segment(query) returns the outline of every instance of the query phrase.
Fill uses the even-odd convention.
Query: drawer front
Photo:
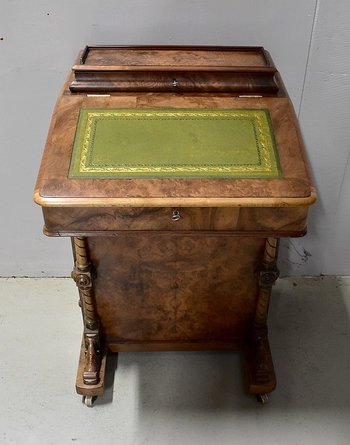
[[[305,234],[305,224],[307,213],[307,207],[268,208],[245,208],[235,207],[195,208],[186,207],[172,208],[168,207],[156,208],[152,207],[146,208],[111,208],[44,208],[45,232],[49,235],[68,235],[78,233],[88,233],[95,232],[100,234],[104,232],[109,233],[115,231],[227,231],[240,233],[251,232],[272,236],[299,236]]]
[[[232,230],[236,227],[239,210],[238,208],[169,208],[164,208],[72,208],[68,209],[58,208],[44,209],[45,222],[47,230],[60,231],[105,231],[144,230],[148,231],[157,230],[175,231],[180,230]]]
[[[148,208],[136,209],[138,208],[129,209],[123,208],[114,212],[116,226],[121,230],[216,230],[233,230],[236,225],[239,212],[237,208],[186,208]]]
[[[214,92],[251,93],[259,94],[268,93],[275,93],[279,90],[274,78],[274,72],[261,72],[258,76],[254,73],[250,72],[235,72],[229,69],[225,72],[203,71],[198,72],[194,71],[187,72],[183,71],[151,71],[147,72],[129,71],[98,71],[91,72],[87,71],[75,72],[75,79],[71,84],[69,89],[73,92],[178,92]]]

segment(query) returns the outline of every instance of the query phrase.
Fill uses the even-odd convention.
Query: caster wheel
[[[257,400],[262,404],[267,404],[269,400],[269,397],[267,393],[261,393],[263,394],[258,394],[257,396]]]
[[[85,396],[83,397],[83,401],[85,405],[85,406],[90,407],[92,407],[94,402],[96,398],[97,397],[89,396]]]

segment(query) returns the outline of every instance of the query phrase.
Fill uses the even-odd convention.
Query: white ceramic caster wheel
[[[257,399],[260,403],[264,404],[268,403],[269,399],[269,397],[267,393],[257,394]]]
[[[83,399],[84,404],[88,407],[92,407],[93,405],[93,403],[95,399],[95,397],[91,396],[84,396]]]

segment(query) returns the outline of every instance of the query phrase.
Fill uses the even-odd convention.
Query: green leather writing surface
[[[111,178],[275,178],[280,176],[280,168],[268,111],[259,109],[200,110],[188,109],[81,109],[71,159],[69,178],[96,178],[100,179]]]

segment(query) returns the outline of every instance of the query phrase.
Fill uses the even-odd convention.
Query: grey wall
[[[66,276],[72,267],[68,239],[45,238],[41,233],[42,221],[40,209],[32,203],[31,197],[52,109],[60,87],[79,50],[86,44],[194,44],[263,45],[269,50],[284,79],[298,114],[320,197],[317,205],[312,209],[310,221],[310,234],[302,239],[283,242],[280,263],[284,274],[350,274],[349,224],[350,206],[349,202],[350,174],[347,162],[350,149],[349,103],[350,37],[349,23],[350,7],[348,0],[333,2],[322,0],[265,0],[261,2],[250,0],[147,0],[102,0],[98,2],[83,0],[0,0],[0,122],[1,235],[0,275]]]

